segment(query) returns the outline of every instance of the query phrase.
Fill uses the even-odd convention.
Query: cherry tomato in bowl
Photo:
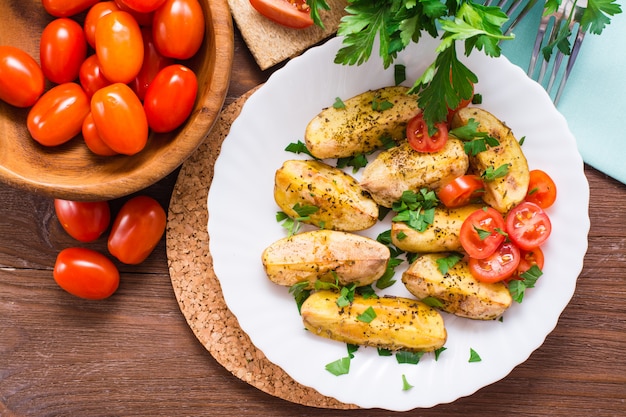
[[[540,246],[548,239],[552,229],[550,219],[544,210],[536,204],[524,201],[509,211],[506,218],[506,229],[508,236],[520,249],[531,250]]]
[[[294,29],[303,29],[312,26],[314,23],[310,14],[310,8],[304,0],[249,0],[252,7],[265,17],[280,25]]]
[[[168,57],[182,60],[191,58],[200,48],[204,39],[205,29],[205,22],[202,8],[197,0],[166,0],[165,3],[154,12],[153,25],[153,38],[157,49],[161,55]]]
[[[85,248],[71,247],[61,251],[57,256],[53,271],[53,278],[60,287],[69,293],[78,297],[91,300],[100,300],[109,297],[118,289],[120,280],[119,271],[113,262],[104,255],[94,250]]]
[[[505,238],[504,234],[505,224],[502,214],[490,207],[477,210],[468,216],[461,226],[459,237],[462,246],[465,251],[471,258],[480,259],[486,258],[493,254],[503,242]]]
[[[105,201],[88,202],[59,199],[54,199],[55,212],[58,219],[64,230],[75,239],[82,242],[90,242],[96,240],[105,232],[109,225],[111,217],[109,203]]]
[[[12,46],[0,45],[0,100],[4,101],[13,106],[22,108],[32,106],[44,92],[45,84],[45,80],[42,69],[34,58],[24,51],[18,48]]]
[[[42,4],[45,10],[51,15],[57,17],[67,17],[75,15],[88,9],[101,0],[42,0]]]
[[[50,22],[43,30],[40,41],[40,60],[42,69],[45,77],[54,83],[59,84],[70,82],[75,80],[78,76],[82,64],[86,57],[87,51],[87,43],[83,29],[77,22],[69,18],[59,18]]]

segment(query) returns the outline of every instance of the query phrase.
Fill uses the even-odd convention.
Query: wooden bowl
[[[193,112],[185,124],[173,132],[165,134],[151,134],[145,149],[133,156],[100,157],[92,153],[84,144],[80,135],[63,145],[49,148],[39,145],[30,135],[26,127],[26,120],[29,109],[20,109],[0,101],[0,181],[12,186],[58,198],[78,200],[107,200],[127,195],[140,190],[158,181],[173,171],[188,158],[207,136],[221,109],[229,86],[234,47],[232,19],[226,0],[200,0],[205,15],[206,31],[203,45],[194,58],[184,63],[195,71],[198,79],[198,95]],[[54,18],[44,10],[40,0],[23,0],[18,2],[10,1],[0,1],[0,45],[11,45],[23,49],[39,62],[39,38],[44,27]]]

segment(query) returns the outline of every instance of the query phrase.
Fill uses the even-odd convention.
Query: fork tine
[[[514,19],[510,20],[505,24],[506,29],[503,31],[504,35],[510,35],[516,25],[531,11],[538,1],[539,0],[530,0],[524,7],[520,12]],[[507,11],[507,15],[511,18],[520,5],[521,5],[522,1],[515,1]]]
[[[571,71],[573,67],[579,52],[585,33],[580,26],[579,27],[574,44],[572,48],[571,54],[567,63],[565,71],[559,85],[556,96],[554,102],[556,106],[559,101]]]

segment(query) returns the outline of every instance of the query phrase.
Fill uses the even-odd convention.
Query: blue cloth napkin
[[[626,10],[621,2],[623,13],[614,16],[600,36],[587,33],[576,62],[557,108],[565,117],[572,132],[576,138],[578,147],[584,161],[591,166],[626,184],[626,137],[624,126],[626,119]],[[537,4],[533,9],[514,30],[516,36],[515,40],[502,42],[503,54],[513,63],[527,71],[534,41],[542,11],[542,4]]]

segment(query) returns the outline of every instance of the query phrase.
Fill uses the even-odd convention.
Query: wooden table
[[[0,184],[0,416],[245,416],[363,415],[363,412],[310,408],[273,397],[241,381],[217,363],[192,333],[179,309],[169,278],[164,238],[149,259],[137,267],[122,267],[122,284],[113,298],[100,302],[83,301],[60,290],[52,279],[52,270],[57,252],[76,243],[64,233],[56,218],[51,199]],[[502,380],[480,390],[472,396],[426,410],[415,410],[405,414],[425,416],[497,415],[614,416],[626,415],[626,209],[626,186],[589,167],[584,168],[591,187],[589,248],[575,294],[555,329],[540,348]],[[260,72],[237,31],[232,80],[226,104],[265,80],[274,69]],[[177,176],[176,172],[140,193],[154,196],[167,208]],[[369,409],[365,415],[386,416],[391,412]],[[106,242],[102,239],[89,246],[106,251]],[[114,210],[121,205],[122,199],[112,202]]]

